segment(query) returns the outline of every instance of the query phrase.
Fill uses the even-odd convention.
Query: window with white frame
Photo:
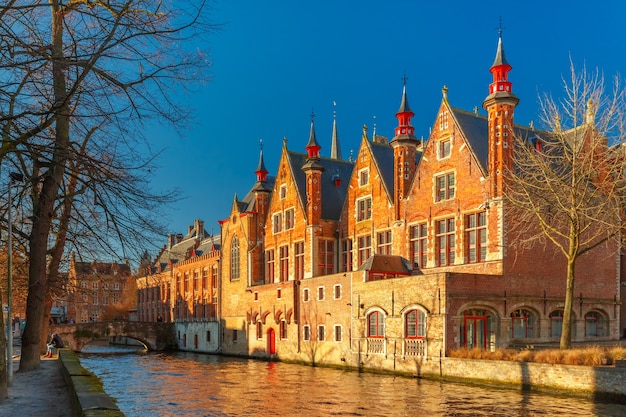
[[[303,289],[303,302],[308,302],[310,299],[310,290],[308,288],[304,288],[306,289]]]
[[[416,225],[410,227],[410,254],[413,265],[422,268],[427,266],[427,223],[423,223]]]
[[[318,247],[318,275],[329,275],[334,273],[334,263],[335,259],[334,248],[334,240],[320,240]]]
[[[288,281],[289,277],[289,245],[284,245],[279,248],[280,264],[280,281]]]
[[[448,128],[448,111],[444,111],[440,114],[439,123],[439,130],[444,130]]]
[[[337,342],[341,342],[342,340],[342,326],[340,325],[335,325],[334,328],[334,341]]]
[[[359,186],[364,186],[368,184],[369,182],[369,169],[361,169],[358,174],[359,182]]]
[[[455,198],[455,174],[452,172],[444,174],[435,177],[435,200],[436,202],[448,200]]]
[[[391,229],[386,231],[380,232],[377,235],[377,253],[384,255],[391,255],[392,244],[392,240]]]
[[[437,262],[438,266],[453,265],[455,260],[455,218],[447,218],[449,219],[437,220],[435,223],[436,237],[436,244]]]
[[[353,256],[352,253],[352,239],[343,239],[341,242],[341,271],[343,272],[352,271]]]
[[[358,237],[358,258],[359,266],[363,265],[367,259],[371,256],[371,237],[372,236],[368,235]]]
[[[295,279],[300,280],[304,278],[304,241],[294,243],[294,252],[295,274]]]
[[[440,140],[438,143],[438,159],[442,159],[450,157],[451,153],[451,139],[447,138],[449,139]]]
[[[318,300],[320,301],[325,299],[325,290],[323,286],[319,286],[321,287],[318,287]]]
[[[273,216],[273,233],[280,233],[282,230],[282,213],[275,213]]]
[[[336,300],[341,299],[341,284],[335,284],[333,288],[333,298]]]
[[[362,221],[366,220],[371,219],[372,215],[372,201],[371,197],[368,197],[360,199],[356,201],[357,209],[357,221]]]
[[[296,209],[293,208],[285,210],[285,230],[290,230],[294,228],[295,224],[295,210]]]
[[[303,340],[308,341],[310,340],[310,326],[308,325],[304,325],[303,328]]]
[[[318,325],[318,341],[324,341],[326,340],[325,329],[325,325]]]
[[[486,212],[473,213],[465,216],[465,238],[466,260],[468,263],[483,262],[486,260],[487,246],[487,235]]]
[[[287,185],[285,184],[281,184],[280,186],[279,195],[281,200],[286,198],[287,192]]]

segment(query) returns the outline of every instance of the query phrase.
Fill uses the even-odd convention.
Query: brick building
[[[68,276],[67,313],[67,320],[77,322],[92,322],[99,321],[108,307],[122,302],[125,290],[131,275],[130,265],[126,263],[82,262],[76,261],[74,252],[72,254]]]
[[[360,148],[354,160],[342,161],[335,121],[329,159],[321,156],[313,118],[305,154],[289,150],[285,140],[275,178],[268,175],[261,150],[256,183],[242,201],[235,196],[230,214],[220,223],[222,250],[215,261],[218,266],[217,311],[220,338],[212,347],[225,353],[402,370],[413,373],[433,356],[445,355],[449,349],[461,347],[488,349],[522,343],[557,342],[560,336],[565,292],[565,262],[550,245],[525,249],[513,245],[508,234],[511,212],[503,200],[504,171],[512,168],[513,135],[531,138],[541,134],[530,127],[514,125],[514,114],[518,99],[507,76],[512,67],[507,61],[500,37],[492,67],[493,80],[483,103],[487,116],[452,107],[445,86],[429,139],[423,142],[415,137],[405,80],[397,114],[398,124],[391,140],[375,135],[370,139],[364,126]],[[579,264],[573,340],[593,342],[620,338],[620,257],[617,242],[610,242],[584,255]],[[184,263],[172,264],[169,285],[181,287],[174,278],[184,273]]]

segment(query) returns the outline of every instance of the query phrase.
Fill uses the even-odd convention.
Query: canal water
[[[403,377],[323,368],[190,353],[148,353],[108,347],[91,349],[80,355],[81,364],[102,379],[106,392],[116,399],[119,407],[127,417],[214,416],[451,416],[626,416],[626,405],[599,402],[583,398],[520,392],[513,390],[440,382]]]

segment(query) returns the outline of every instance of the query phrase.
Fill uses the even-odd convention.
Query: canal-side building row
[[[565,264],[550,245],[522,248],[507,239],[511,212],[503,200],[504,171],[513,168],[513,135],[531,138],[543,133],[514,124],[514,111],[519,101],[507,76],[512,67],[506,59],[500,37],[492,68],[493,80],[483,104],[487,116],[452,107],[445,86],[428,141],[416,138],[405,83],[393,138],[368,137],[366,128],[355,160],[342,160],[335,124],[329,158],[322,156],[313,119],[304,153],[291,151],[285,139],[276,175],[269,177],[261,150],[254,186],[242,201],[235,196],[229,215],[220,222],[221,236],[198,256],[188,249],[202,244],[201,237],[180,239],[181,251],[172,257],[176,244],[171,243],[139,280],[139,315],[146,320],[155,320],[155,315],[176,322],[181,349],[329,363],[399,369],[413,372],[430,358],[460,347],[487,349],[521,343],[557,341],[561,332],[565,287]],[[577,273],[573,340],[581,341],[618,339],[620,334],[620,254],[617,242],[610,242],[584,255]]]

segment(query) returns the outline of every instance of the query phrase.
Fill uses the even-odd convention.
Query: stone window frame
[[[366,221],[372,219],[372,195],[367,195],[356,199],[355,204],[356,218],[357,222]],[[365,206],[361,206],[362,203]]]

